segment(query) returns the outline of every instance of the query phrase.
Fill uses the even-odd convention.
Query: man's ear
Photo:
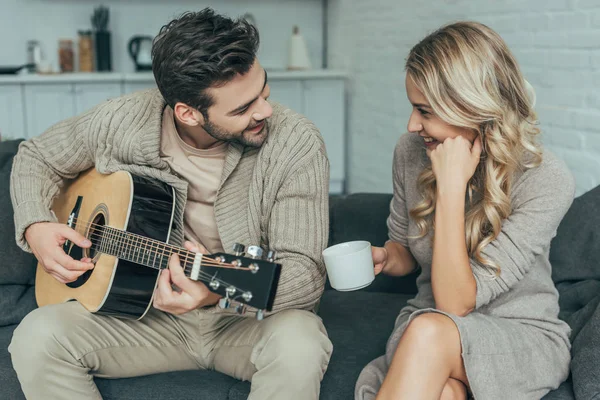
[[[189,126],[193,126],[204,125],[204,117],[202,113],[196,109],[185,104],[181,102],[176,103],[173,111],[176,118],[182,123]]]

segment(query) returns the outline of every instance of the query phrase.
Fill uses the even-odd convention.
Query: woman
[[[465,399],[469,393],[476,399],[539,399],[568,377],[570,359],[569,326],[558,318],[558,294],[552,282],[548,253],[551,240],[574,195],[574,180],[565,165],[535,142],[539,131],[535,124],[536,116],[517,62],[499,35],[483,24],[460,22],[443,27],[425,38],[411,50],[406,65],[406,90],[413,108],[408,125],[409,133],[401,137],[395,150],[393,170],[394,192],[388,224],[390,239],[383,248],[372,248],[376,273],[400,276],[422,267],[417,281],[418,293],[400,312],[384,356],[372,361],[361,373],[356,388],[356,399]]]

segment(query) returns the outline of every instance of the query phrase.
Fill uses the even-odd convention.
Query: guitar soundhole
[[[83,249],[77,246],[73,246],[69,252],[70,256],[77,260],[86,257],[91,258],[95,262],[100,254],[98,250],[102,237],[103,229],[105,225],[106,221],[103,213],[98,213],[90,225],[86,237],[93,243],[89,249]],[[72,288],[77,288],[85,284],[91,276],[94,270],[94,269],[84,272],[76,281],[66,284]]]
[[[95,261],[101,253],[98,250],[102,238],[105,225],[106,221],[104,213],[98,213],[89,228],[88,237],[91,241],[92,245],[87,252],[89,255],[87,256],[91,258]]]
[[[72,288],[77,288],[85,284],[90,277],[93,271],[93,269],[85,272],[79,277],[76,281],[68,283],[66,285]]]

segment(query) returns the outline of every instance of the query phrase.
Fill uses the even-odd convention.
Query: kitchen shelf
[[[0,84],[5,83],[11,84],[18,83],[69,83],[92,82],[150,82],[155,80],[151,72],[126,73],[108,72],[96,72],[94,73],[73,73],[51,74],[29,74],[7,75],[0,75]],[[346,78],[347,74],[343,71],[338,70],[320,69],[298,71],[276,70],[271,70],[267,69],[269,79],[285,80],[310,79],[317,79]]]

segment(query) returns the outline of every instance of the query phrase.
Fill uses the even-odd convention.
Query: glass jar
[[[63,39],[59,41],[59,63],[61,72],[74,72],[74,58],[73,41],[69,39]]]
[[[78,44],[79,56],[79,72],[93,72],[94,64],[94,55],[93,48],[92,35],[91,31],[79,31],[79,40]]]

